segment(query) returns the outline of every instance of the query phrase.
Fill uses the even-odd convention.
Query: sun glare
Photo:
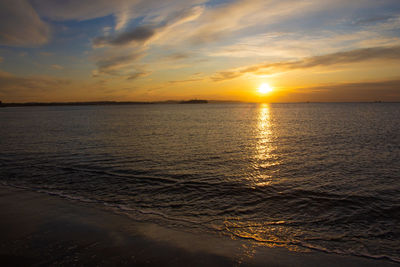
[[[258,88],[258,92],[262,94],[266,94],[272,92],[273,90],[273,89],[270,85],[266,83],[262,83]]]

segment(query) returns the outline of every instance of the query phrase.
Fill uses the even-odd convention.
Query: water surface
[[[194,232],[201,231],[251,240],[254,246],[280,246],[302,251],[312,249],[338,253],[400,260],[400,104],[381,103],[311,104],[243,104],[88,106],[33,107],[0,108],[0,179],[1,183],[54,194],[76,200],[93,202],[129,216],[134,220],[154,222],[167,227]]]

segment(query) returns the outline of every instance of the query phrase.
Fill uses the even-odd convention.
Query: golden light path
[[[246,258],[251,258],[255,255],[257,247],[284,247],[292,251],[299,251],[304,252],[309,250],[293,245],[296,241],[290,229],[286,225],[286,221],[282,220],[263,220],[259,221],[255,220],[247,220],[240,217],[228,218],[224,221],[224,228],[228,231],[233,239],[240,238],[251,241],[244,245],[240,261]],[[275,154],[276,146],[275,142],[276,130],[270,104],[263,103],[258,105],[256,113],[257,118],[255,127],[256,133],[255,137],[256,139],[254,154],[253,173],[249,177],[251,185],[254,189],[273,185],[275,181],[273,175],[273,166],[280,164],[279,160]]]
[[[275,164],[271,156],[271,151],[274,147],[271,139],[272,135],[271,119],[270,114],[270,109],[269,104],[264,104],[259,105],[259,111],[257,127],[258,132],[256,146],[255,156],[256,162],[257,174],[256,178],[254,182],[256,186],[265,186],[270,184],[272,179],[270,175],[264,173],[262,170],[270,166]]]

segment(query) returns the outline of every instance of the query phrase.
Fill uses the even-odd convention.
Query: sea
[[[170,104],[12,107],[0,108],[0,183],[77,201],[94,203],[114,212],[126,215],[133,221],[148,222],[183,231],[225,236],[249,241],[255,246],[282,247],[295,251],[320,251],[345,255],[354,255],[400,262],[400,103],[299,103],[275,104],[210,103],[206,104]]]

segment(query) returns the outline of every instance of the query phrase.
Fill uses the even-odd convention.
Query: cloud
[[[335,6],[339,6],[346,1],[338,0],[339,4],[333,4],[332,1],[321,1],[311,0],[307,1],[287,0],[238,0],[236,1],[230,1],[208,8],[193,27],[184,29],[175,35],[179,38],[187,41],[193,45],[199,45],[213,43],[231,38],[235,39],[243,34],[253,34],[259,31],[265,31],[267,26],[283,22],[300,17],[304,19],[311,12],[316,12],[325,9],[333,10]],[[250,29],[250,31],[245,30]]]
[[[357,49],[349,51],[332,53],[324,55],[314,56],[295,61],[286,61],[271,63],[258,64],[244,67],[237,69],[218,72],[211,78],[215,81],[221,81],[236,78],[248,73],[259,74],[270,74],[293,70],[311,68],[319,66],[328,66],[340,64],[348,64],[372,60],[400,60],[400,46],[394,46],[392,47],[377,47]]]
[[[93,43],[95,47],[106,45],[106,44],[111,45],[125,45],[134,42],[140,43],[144,42],[152,37],[155,33],[155,29],[154,29],[150,26],[140,26],[128,31],[119,34],[115,36],[104,36],[98,37],[93,40]]]
[[[377,101],[400,101],[400,80],[385,80],[383,81],[348,83],[321,85],[305,88],[300,88],[287,94],[288,99],[281,99],[284,101],[292,99],[296,99],[296,101],[304,101],[339,102],[364,101],[368,102]]]
[[[48,25],[40,19],[40,18],[29,2],[25,0],[0,0],[0,45],[17,46],[35,46],[44,44],[49,41],[50,33],[50,29]]]
[[[53,20],[77,20],[81,21],[105,16],[115,13],[120,10],[122,10],[122,7],[130,1],[122,0],[115,0],[111,1],[105,0],[67,0],[69,1],[61,0],[31,0],[34,6],[42,16],[44,16]]]
[[[0,71],[0,87],[2,91],[7,90],[11,87],[17,87],[31,89],[38,89],[42,87],[42,86],[46,87],[60,85],[67,85],[70,83],[68,80],[44,76],[23,77],[14,75],[8,72]]]
[[[389,15],[382,15],[378,16],[372,16],[364,18],[358,20],[353,24],[358,25],[367,25],[379,22],[385,22],[389,20],[390,19],[394,18],[393,16]]]
[[[133,80],[138,78],[147,76],[152,73],[148,71],[139,71],[137,72],[131,73],[127,79],[129,80]]]
[[[108,54],[102,55],[100,59],[96,62],[97,68],[96,72],[95,70],[93,74],[93,76],[97,76],[100,74],[118,75],[121,69],[130,65],[143,56],[142,51],[137,51],[139,52],[129,52],[131,53],[126,52],[123,54]]]
[[[168,83],[173,84],[185,83],[194,82],[201,81],[204,79],[202,78],[191,78],[193,79],[179,80],[168,81]]]
[[[51,52],[47,52],[43,51],[39,53],[40,55],[45,56],[52,56],[55,54]]]
[[[175,53],[165,56],[166,59],[171,60],[180,60],[185,59],[190,57],[190,54],[189,53],[179,52],[177,53]]]
[[[95,47],[107,45],[118,46],[126,45],[132,43],[143,43],[153,37],[156,33],[160,33],[165,30],[186,22],[196,19],[203,11],[203,7],[196,6],[191,8],[183,10],[178,11],[171,14],[157,24],[153,25],[143,25],[127,30],[123,32],[119,32],[115,35],[111,36],[108,33],[107,35],[98,37],[93,40],[93,44]]]
[[[193,7],[179,10],[171,14],[162,22],[163,26],[174,26],[195,20],[204,12],[204,7],[200,6],[195,6]]]
[[[356,44],[362,40],[357,38],[367,39],[371,38],[388,41],[388,38],[383,38],[383,32],[378,36],[374,32],[372,38],[366,31],[364,37],[358,34],[354,36],[353,32],[362,28],[355,25],[354,21],[360,20],[358,9],[373,11],[364,14],[380,13],[376,9],[382,9],[387,2],[379,4],[372,0],[359,0],[353,1],[339,0],[335,1],[325,0],[308,0],[304,1],[292,0],[238,0],[236,1],[220,1],[214,5],[207,5],[200,17],[191,23],[179,26],[156,42],[163,44],[172,43],[176,46],[191,47],[197,49],[204,47],[204,54],[209,55],[216,52],[225,56],[229,57],[229,51],[218,52],[220,45],[229,46],[235,49],[235,44],[242,43],[242,49],[232,55],[237,57],[240,53],[241,57],[256,56],[255,54],[272,54],[276,58],[280,56],[288,58],[287,51],[293,53],[297,52],[310,55],[321,49],[326,51],[319,53],[323,53],[362,46]],[[281,42],[285,46],[277,45],[271,50],[271,44],[267,41],[262,45],[250,47],[246,42],[240,42],[246,37],[250,38],[259,35],[266,36],[270,33],[285,33],[289,42]],[[348,37],[352,36],[353,40],[347,42],[343,40],[337,48],[337,42],[332,44],[328,43],[322,43],[327,35],[338,36],[349,32]],[[308,38],[309,43],[316,41],[323,44],[316,49],[305,44],[300,41]],[[385,44],[377,43],[369,46],[379,46]],[[396,11],[388,11],[388,16]],[[295,34],[300,37],[291,39]],[[276,38],[275,43],[282,38]],[[273,50],[279,50],[279,55]],[[371,22],[369,26],[375,23]]]
[[[60,65],[56,64],[52,64],[54,65],[51,65],[51,68],[58,70],[60,70],[64,69],[64,67]]]
[[[167,1],[163,0],[114,0],[112,1],[106,0],[31,0],[34,6],[41,15],[52,20],[57,20],[61,21],[68,20],[75,20],[82,21],[112,15],[116,18],[115,29],[117,30],[121,30],[132,20],[138,18],[142,18],[147,21],[150,20],[156,20],[160,18],[165,17],[176,11],[177,7],[181,9],[185,9],[189,7],[203,3],[206,0],[171,0]]]
[[[41,96],[45,97],[46,94],[53,92],[60,89],[66,89],[71,83],[69,80],[45,76],[35,76],[25,77],[17,76],[7,72],[0,71],[0,96],[5,97],[10,101],[13,101],[13,99],[26,99],[31,97],[36,99]]]
[[[145,56],[151,42],[159,36],[172,29],[176,26],[194,20],[202,13],[204,8],[200,6],[196,6],[173,12],[156,23],[138,26],[128,30],[111,35],[108,34],[103,36],[98,37],[93,40],[93,45],[95,48],[102,47],[106,47],[105,53],[102,53],[98,58],[96,64],[98,69],[92,73],[95,76],[102,74],[125,76],[127,72],[127,68],[131,68],[133,64],[141,58]],[[141,77],[134,75],[129,75],[130,79]],[[113,47],[118,46],[122,48],[118,50],[113,48],[109,48],[109,46]],[[111,56],[106,53],[112,53],[112,56]]]

